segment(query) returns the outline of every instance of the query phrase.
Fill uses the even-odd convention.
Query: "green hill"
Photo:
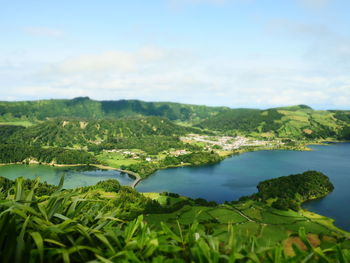
[[[227,134],[237,134],[250,135],[256,137],[272,137],[302,139],[325,139],[329,138],[340,139],[350,139],[350,111],[336,111],[314,110],[306,105],[300,105],[262,110],[258,109],[232,109],[225,107],[212,107],[166,102],[147,102],[135,100],[101,101],[92,100],[87,97],[80,97],[70,100],[48,100],[13,102],[0,102],[0,124],[28,126],[49,120],[58,119],[77,119],[86,121],[90,123],[107,119],[111,120],[152,116],[165,118],[177,122],[184,122],[188,125],[191,124],[204,129],[216,131]],[[37,130],[42,128],[45,135],[46,125],[50,131],[54,125],[61,125],[53,120],[51,127],[48,123],[26,131],[28,132]],[[96,136],[90,137],[84,134],[87,140],[104,140]],[[54,137],[63,137],[64,131],[60,130]],[[130,134],[124,128],[119,135]],[[72,132],[79,130],[79,123],[76,128],[72,127]],[[94,126],[89,124],[88,130]],[[74,137],[72,143],[76,143]],[[69,133],[68,138],[72,137]]]
[[[80,97],[70,100],[63,99],[61,100],[56,99],[48,100],[31,101],[9,102],[0,102],[0,120],[4,121],[33,120],[44,120],[48,118],[67,117],[72,117],[89,119],[110,118],[117,118],[141,116],[157,116],[167,118],[171,120],[188,121],[195,122],[209,117],[223,111],[229,109],[225,107],[209,107],[205,106],[184,104],[168,102],[147,102],[136,100],[97,101],[86,97]]]
[[[177,137],[192,132],[198,132],[196,128],[185,127],[175,124],[167,119],[158,117],[142,117],[138,118],[132,118],[113,120],[114,119],[92,120],[58,119],[46,121],[36,125],[23,129],[14,129],[12,134],[7,130],[6,126],[0,127],[0,134],[3,129],[3,134],[7,136],[8,143],[15,143],[31,145],[71,147],[80,147],[90,145],[99,145],[103,143],[122,141],[129,138],[144,138],[152,136],[157,136],[157,138],[165,137]]]
[[[320,172],[316,171],[307,171],[300,174],[296,174],[270,179],[259,183],[257,187],[259,192],[247,198],[262,201],[268,203],[272,201],[272,206],[278,209],[285,210],[291,209],[296,211],[300,210],[301,204],[307,201],[324,197],[334,190],[334,187],[327,176]],[[242,197],[243,200],[248,197]]]
[[[10,136],[17,132],[23,131],[23,129],[26,129],[22,126],[8,125],[0,125],[0,143],[7,143]]]
[[[324,139],[329,138],[346,139],[350,138],[350,116],[349,112],[343,111],[326,111],[316,110],[304,105],[276,108],[264,110],[252,109],[233,109],[222,112],[198,124],[198,127],[227,133],[269,137],[291,138],[300,139]]]

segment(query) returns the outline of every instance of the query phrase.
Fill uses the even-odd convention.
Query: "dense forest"
[[[202,128],[207,128],[213,130],[220,130],[225,131],[234,129],[249,132],[257,131],[258,125],[262,124],[261,131],[266,132],[270,130],[278,130],[282,125],[274,121],[284,116],[274,109],[266,111],[266,114],[262,114],[262,111],[257,109],[233,109],[235,110],[226,111],[197,125]]]
[[[138,118],[131,118],[116,120],[91,120],[87,121],[81,120],[54,120],[46,121],[34,126],[15,131],[6,133],[8,143],[21,143],[31,145],[53,146],[66,147],[79,147],[95,145],[99,145],[102,143],[107,143],[122,144],[123,147],[133,144],[135,145],[137,140],[144,145],[147,143],[136,139],[134,143],[130,140],[126,140],[126,138],[140,138],[151,136],[169,136],[167,137],[184,135],[188,133],[201,132],[200,130],[194,128],[177,125],[166,119],[158,117],[142,117]],[[0,125],[0,131],[3,129]]]
[[[94,164],[98,163],[97,159],[92,155],[85,151],[60,148],[55,147],[51,148],[43,148],[39,146],[30,146],[22,144],[0,144],[0,163],[29,163],[35,161],[39,163],[51,164]]]
[[[25,128],[23,126],[9,125],[0,125],[0,143],[7,143],[10,137],[11,136],[17,132],[20,132],[24,130]]]
[[[147,102],[136,100],[97,101],[89,99],[88,97],[80,97],[70,100],[46,100],[34,101],[12,102],[0,102],[0,119],[9,121],[15,119],[42,120],[49,118],[73,117],[78,118],[92,119],[133,117],[142,116],[157,116],[167,118],[171,120],[192,121],[198,121],[228,109],[225,107],[211,107],[176,103],[166,102]]]
[[[158,154],[160,152],[170,149],[185,149],[191,151],[198,151],[202,149],[200,146],[192,144],[187,143],[183,143],[177,136],[166,136],[161,135],[157,136],[134,137],[126,138],[117,137],[111,138],[100,144],[92,144],[88,145],[88,151],[99,152],[104,149],[106,150],[115,149],[139,149],[149,154],[154,155]]]
[[[327,176],[320,172],[314,171],[307,171],[303,173],[290,175],[267,180],[259,183],[257,187],[259,193],[252,195],[252,198],[258,200],[266,202],[270,199],[275,199],[272,205],[278,209],[287,209],[300,210],[300,203],[310,200],[324,197],[333,191],[334,187]]]
[[[221,161],[223,158],[216,153],[212,152],[194,152],[178,156],[167,156],[162,160],[156,163],[142,162],[135,164],[127,165],[129,166],[123,165],[120,169],[132,171],[138,173],[142,177],[146,177],[151,174],[160,169],[176,166],[183,165],[188,165],[195,166],[215,163]]]

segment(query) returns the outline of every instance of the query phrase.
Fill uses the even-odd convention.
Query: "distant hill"
[[[307,138],[311,139],[322,138],[327,138],[350,139],[350,112],[344,111],[327,111],[315,110],[305,105],[300,105],[296,106],[276,108],[264,110],[252,109],[231,109],[220,113],[207,119],[196,125],[197,127],[229,133],[248,134],[268,137],[275,136],[283,138]]]
[[[63,99],[61,100],[57,99],[33,101],[7,102],[0,102],[0,120],[6,121],[10,121],[18,119],[27,120],[45,120],[48,118],[68,117],[96,119],[103,118],[118,118],[144,116],[155,116],[164,117],[173,120],[192,122],[197,122],[229,109],[226,107],[213,107],[167,102],[146,102],[138,100],[95,101],[87,97],[81,97],[69,100]]]
[[[72,147],[76,146],[97,145],[107,142],[118,140],[125,138],[138,138],[154,136],[159,136],[176,137],[193,132],[198,132],[198,129],[178,125],[165,118],[155,117],[140,117],[138,118],[131,118],[115,120],[111,119],[91,120],[61,119],[49,120],[33,126],[23,129],[13,129],[12,133],[7,126],[0,126],[0,134],[6,137],[6,142],[32,145]]]
[[[26,130],[23,134],[35,134],[26,137],[40,138],[44,137],[51,141],[46,135],[51,130],[50,137],[72,139],[72,145],[76,141],[71,134],[80,131],[78,123],[87,121],[89,125],[85,132],[89,130],[91,125],[100,121],[107,127],[107,119],[112,121],[110,125],[117,125],[117,129],[122,129],[120,135],[130,134],[123,124],[125,119],[147,117],[151,116],[163,118],[190,126],[232,135],[239,134],[270,138],[274,137],[300,139],[324,139],[328,138],[343,139],[350,139],[350,111],[327,111],[315,110],[306,105],[299,105],[262,110],[258,109],[233,109],[226,107],[214,107],[166,102],[147,102],[135,100],[100,101],[92,100],[87,97],[81,97],[70,100],[47,100],[12,102],[0,102],[0,125],[5,124],[27,126],[40,123]],[[131,133],[138,133],[136,127],[140,128],[142,132],[148,132],[136,125],[136,119]],[[85,140],[100,140],[99,136],[91,138],[84,133]],[[62,129],[62,120],[71,121],[69,125]],[[12,129],[8,128],[3,132],[7,138]],[[56,129],[57,134],[52,136],[54,127],[58,125]],[[177,125],[174,130],[177,135],[180,128]],[[112,120],[122,120],[117,124]],[[112,127],[106,128],[111,132]],[[44,120],[45,124],[40,124]],[[92,132],[97,134],[97,130]],[[128,125],[131,124],[130,119]]]

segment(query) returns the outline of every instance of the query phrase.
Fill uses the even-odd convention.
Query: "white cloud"
[[[298,54],[304,57],[304,60],[316,64],[318,68],[332,67],[340,70],[344,70],[348,71],[350,67],[350,35],[341,34],[333,30],[327,24],[320,24],[302,23],[287,19],[276,19],[271,21],[267,26],[267,31],[272,35],[280,39],[286,39],[292,42],[288,43],[295,43],[305,46],[304,54]]]
[[[51,63],[40,69],[29,70],[28,64],[14,69],[10,75],[7,69],[4,75],[0,64],[0,76],[2,76],[2,85],[0,99],[17,97],[19,99],[60,98],[72,98],[78,96],[89,96],[95,99],[141,99],[151,101],[177,101],[187,103],[215,105],[224,105],[234,107],[266,107],[297,104],[307,104],[315,107],[350,108],[350,78],[346,72],[328,68],[314,69],[313,65],[308,63],[301,59],[293,58],[278,59],[271,57],[262,56],[250,59],[233,60],[229,58],[210,60],[180,50],[170,50],[154,47],[147,47],[131,52],[116,50],[95,54],[89,54],[72,57],[61,62]]]
[[[114,51],[110,51],[99,54],[85,55],[68,59],[62,62],[53,64],[48,69],[49,72],[57,72],[65,74],[71,73],[75,74],[81,72],[93,72],[113,70],[117,70],[128,71],[133,69],[135,63],[133,57],[128,54],[122,52]]]
[[[24,30],[29,34],[35,36],[41,36],[55,38],[60,38],[64,36],[65,34],[65,32],[63,30],[46,27],[26,27]]]
[[[87,54],[67,59],[61,62],[51,64],[46,68],[45,73],[51,73],[74,74],[81,72],[83,73],[92,72],[128,72],[136,70],[141,64],[156,62],[157,60],[161,60],[167,55],[164,50],[159,49],[152,47],[145,47],[135,52],[130,52],[115,50],[105,52],[97,54]]]

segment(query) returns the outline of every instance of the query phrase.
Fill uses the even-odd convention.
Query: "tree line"
[[[163,160],[156,162],[142,162],[126,166],[126,165],[121,166],[121,169],[126,170],[132,171],[138,173],[142,177],[146,177],[151,174],[160,169],[164,169],[164,168],[186,164],[195,166],[199,165],[215,163],[220,161],[223,159],[217,153],[213,152],[195,152],[191,153],[177,156],[166,156]]]
[[[97,159],[91,154],[85,151],[60,148],[55,147],[49,148],[43,148],[39,146],[31,146],[20,144],[0,144],[0,163],[24,163],[29,162],[30,159],[34,159],[40,163],[51,163],[53,162],[59,164],[94,164],[98,163]]]
[[[275,199],[271,206],[278,209],[287,210],[285,209],[299,210],[302,202],[323,197],[333,191],[334,187],[327,176],[320,172],[316,171],[307,171],[300,174],[296,174],[270,179],[259,183],[257,187],[259,192],[248,197],[243,197],[239,200],[251,199],[265,202]]]

